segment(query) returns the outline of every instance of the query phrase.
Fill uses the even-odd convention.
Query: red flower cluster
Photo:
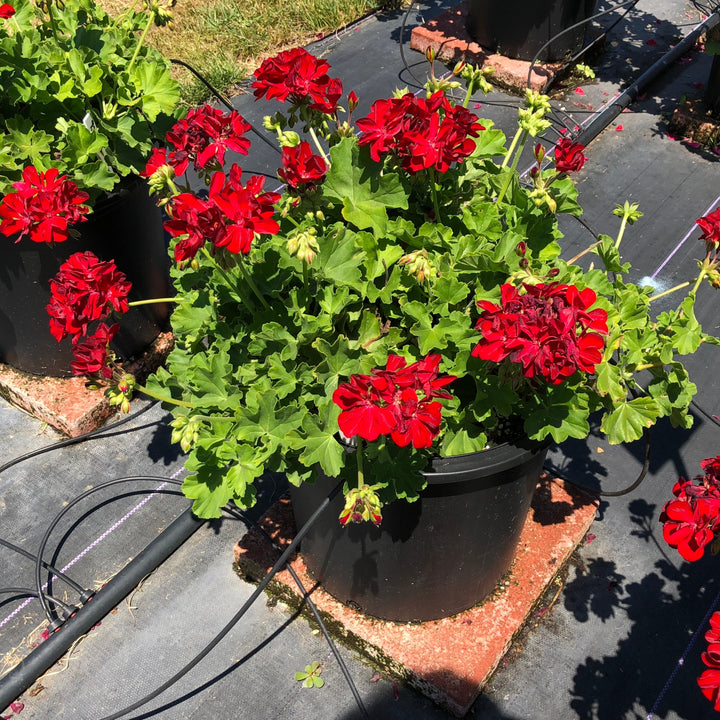
[[[464,159],[474,151],[476,145],[473,140],[484,127],[477,122],[478,117],[462,106],[452,106],[442,91],[438,91],[429,98],[417,98],[409,92],[402,97],[375,101],[367,117],[358,120],[356,124],[360,131],[359,145],[370,145],[370,156],[377,162],[383,154],[392,153],[399,158],[405,170],[415,173],[432,167],[443,173],[447,171],[452,163]]]
[[[719,209],[697,220],[696,224],[702,229],[701,238],[705,241],[708,251],[720,248],[720,209]]]
[[[705,638],[709,645],[707,649],[702,655],[702,661],[709,668],[700,675],[697,681],[704,696],[714,704],[714,710],[720,712],[720,612],[715,612],[710,620],[711,629],[705,634]]]
[[[101,261],[90,251],[71,255],[61,266],[55,277],[50,281],[51,291],[51,300],[46,310],[50,316],[50,332],[59,341],[68,336],[72,336],[74,344],[87,333],[87,327],[93,321],[105,319],[114,311],[123,313],[128,311],[127,298],[131,285],[113,261]]]
[[[75,359],[71,363],[71,369],[75,375],[99,376],[105,379],[111,379],[113,374],[112,369],[108,366],[109,346],[119,329],[118,323],[108,327],[104,323],[100,323],[94,334],[84,340],[73,345],[73,354]]]
[[[199,108],[190,110],[185,118],[179,120],[167,134],[166,139],[175,149],[169,152],[164,148],[154,150],[144,172],[140,173],[142,177],[150,177],[160,168],[166,165],[173,167],[176,176],[183,175],[191,161],[196,171],[205,168],[214,158],[221,167],[224,163],[225,153],[227,149],[247,156],[251,142],[243,135],[252,128],[236,110],[225,114],[219,109],[206,105]]]
[[[346,437],[358,436],[372,442],[382,435],[390,434],[391,439],[401,448],[411,444],[416,448],[429,447],[439,432],[442,406],[435,398],[451,398],[450,394],[441,389],[454,380],[454,376],[437,376],[441,355],[430,355],[422,360],[407,366],[404,357],[390,355],[385,370],[375,369],[371,375],[352,375],[349,382],[341,384],[333,394],[333,400],[342,410],[338,419],[339,428]]]
[[[8,19],[14,16],[16,12],[14,7],[8,4],[2,4],[0,7],[0,18],[4,19]]]
[[[589,310],[597,298],[593,289],[579,290],[576,286],[550,283],[534,285],[523,284],[526,293],[521,295],[513,285],[503,284],[501,288],[501,304],[484,301],[477,302],[482,311],[476,327],[484,337],[472,351],[473,356],[494,362],[500,362],[506,359],[522,365],[524,375],[529,378],[541,377],[553,384],[559,384],[578,370],[592,373],[601,360],[604,343],[603,335],[608,333],[606,311],[600,308]]]
[[[582,152],[585,146],[568,138],[561,138],[555,147],[554,158],[557,171],[563,173],[577,172],[582,168],[586,159]]]
[[[182,193],[173,198],[167,208],[172,218],[164,224],[165,229],[174,237],[186,236],[175,245],[175,259],[179,262],[194,258],[207,239],[217,247],[224,247],[232,253],[248,253],[256,234],[276,234],[280,228],[274,217],[274,204],[280,200],[280,194],[272,192],[263,192],[264,178],[260,176],[252,176],[243,187],[241,180],[242,170],[236,165],[232,165],[228,178],[221,172],[214,173],[211,181],[207,199],[202,199],[191,193]]]
[[[310,144],[303,140],[297,147],[283,147],[281,159],[283,168],[278,170],[278,176],[287,183],[290,188],[297,190],[305,188],[311,189],[323,180],[328,169],[328,163],[321,156],[313,154]]]
[[[43,173],[38,171],[35,167],[30,166],[23,169],[22,180],[12,184],[16,191],[6,194],[0,206],[0,232],[7,236],[28,234],[33,242],[63,242],[68,238],[68,225],[86,220],[84,215],[89,212],[89,207],[83,204],[89,197],[87,193],[80,191],[75,183],[67,179],[66,175],[58,177],[59,171],[53,168]]]
[[[701,464],[705,474],[692,480],[680,479],[672,489],[676,499],[665,504],[659,520],[663,523],[663,537],[670,546],[677,549],[681,556],[688,561],[695,561],[703,556],[705,547],[713,540],[716,527],[720,530],[720,456],[703,460]]]
[[[338,101],[342,94],[342,82],[338,79],[329,77],[327,72],[330,68],[329,63],[312,55],[302,48],[297,48],[279,53],[276,57],[266,59],[254,73],[256,80],[252,84],[256,99],[263,97],[269,100],[276,99],[283,102],[289,98],[292,103],[298,105],[307,103],[309,108],[331,115],[336,114]]]

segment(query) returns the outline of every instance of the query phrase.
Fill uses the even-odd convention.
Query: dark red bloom
[[[74,360],[70,363],[74,375],[81,375],[98,376],[104,379],[111,379],[113,372],[108,366],[109,346],[119,329],[119,325],[115,324],[108,328],[104,323],[100,323],[94,334],[73,346]]]
[[[184,173],[190,161],[196,170],[205,168],[214,158],[219,166],[223,166],[226,149],[242,154],[247,155],[251,143],[244,135],[252,128],[236,110],[226,113],[207,104],[199,108],[190,110],[185,118],[178,121],[167,134],[167,141],[173,145],[175,149],[166,159],[174,167],[177,175]]]
[[[80,191],[75,183],[67,179],[65,175],[58,177],[59,171],[53,168],[44,173],[39,171],[32,165],[23,170],[22,180],[12,184],[16,191],[6,194],[0,206],[0,232],[7,236],[18,234],[22,236],[28,234],[33,242],[64,242],[68,236],[68,226],[87,219],[83,216],[89,212],[89,207],[83,204],[89,197],[87,193]]]
[[[241,181],[241,170],[237,165],[233,165],[227,178],[222,172],[215,173],[211,180],[207,200],[202,199],[191,193],[183,193],[173,198],[168,207],[171,219],[164,224],[165,229],[174,237],[181,237],[175,248],[175,258],[178,262],[193,258],[206,240],[233,253],[248,253],[257,234],[277,234],[280,226],[274,218],[274,205],[281,198],[278,193],[263,191],[264,178],[260,176],[251,176],[244,187]]]
[[[138,174],[142,177],[149,178],[162,167],[169,166],[173,168],[173,172],[176,177],[182,174],[180,163],[177,162],[173,152],[168,153],[167,148],[154,148],[150,158],[147,163],[145,170]]]
[[[55,277],[50,281],[51,299],[47,309],[50,319],[50,332],[59,341],[69,335],[73,337],[73,342],[77,342],[79,337],[86,334],[88,325],[92,322],[107,318],[113,311],[123,313],[128,311],[127,296],[132,285],[118,269],[113,261],[101,261],[90,251],[71,255],[61,266]]]
[[[710,639],[709,634],[706,637],[710,643],[707,649],[702,655],[702,661],[709,668],[700,675],[697,681],[700,688],[705,697],[712,702],[715,710],[720,712],[720,643],[715,639]],[[710,621],[713,628],[717,628],[720,624],[720,613],[715,612]]]
[[[312,55],[301,47],[281,52],[274,57],[266,59],[254,73],[256,79],[252,84],[256,99],[264,97],[268,100],[276,99],[282,102],[288,99],[295,105],[306,104],[311,108],[326,114],[335,114],[338,102],[342,94],[342,82],[336,78],[330,78],[327,72],[330,68],[329,63]]]
[[[477,305],[483,310],[476,325],[483,338],[472,351],[473,356],[493,362],[501,362],[506,359],[522,365],[524,375],[529,378],[541,377],[553,384],[559,384],[578,370],[591,373],[602,359],[604,344],[603,335],[607,334],[607,313],[601,309],[588,310],[596,300],[596,293],[590,289],[579,290],[576,286],[551,283],[534,285],[524,284],[525,293],[521,294],[514,286],[507,284],[501,285],[501,301],[500,305],[482,300]]]
[[[670,546],[677,549],[683,558],[689,561],[695,561],[703,556],[705,548],[713,539],[720,522],[720,482],[717,475],[720,465],[720,457],[705,459],[700,463],[706,475],[697,477],[692,481],[681,478],[675,485],[672,491],[676,498],[665,505],[659,518],[663,525],[663,537]]]
[[[16,12],[14,7],[8,4],[2,4],[0,7],[0,18],[4,19],[8,19],[15,15]]]
[[[555,147],[554,157],[556,169],[561,173],[578,172],[583,166],[587,158],[582,153],[585,146],[568,138],[561,138]]]
[[[297,147],[283,147],[281,159],[283,168],[278,170],[278,176],[286,182],[292,189],[312,188],[323,180],[328,169],[328,164],[321,156],[313,154],[310,144],[303,140]]]
[[[450,394],[441,389],[457,378],[450,376],[438,376],[440,355],[432,355],[409,366],[401,356],[390,355],[385,369],[374,369],[371,375],[353,375],[348,383],[341,384],[333,395],[333,401],[343,409],[338,419],[340,430],[348,437],[356,435],[371,441],[382,435],[388,434],[397,445],[404,447],[411,444],[416,448],[430,447],[440,429],[442,404],[433,398],[451,398]]]
[[[705,240],[708,249],[713,247],[717,249],[720,245],[720,209],[719,209],[697,220],[696,223],[702,230],[701,239]]]
[[[452,106],[442,91],[438,91],[429,98],[417,98],[409,93],[398,99],[380,100],[374,103],[368,116],[357,121],[360,132],[359,145],[369,145],[371,157],[378,162],[385,153],[394,153],[407,171],[412,173],[431,168],[443,173],[447,171],[453,162],[459,161],[470,155],[476,147],[474,139],[483,128],[477,121],[477,117],[462,106]]]

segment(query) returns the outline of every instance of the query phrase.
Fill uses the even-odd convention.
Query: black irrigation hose
[[[196,518],[189,508],[179,516],[157,537],[148,544],[128,565],[123,568],[64,624],[60,631],[53,633],[14,668],[0,679],[0,707],[7,707],[67,652],[68,648],[101,620],[149,574],[155,569],[198,529],[205,522]]]
[[[136,412],[125,417],[109,425],[100,427],[91,431],[75,437],[63,439],[29,452],[23,454],[6,462],[0,466],[0,473],[21,462],[44,453],[83,442],[87,440],[106,433],[135,419],[155,406],[160,401],[155,401],[150,403]]]
[[[528,72],[527,81],[527,87],[530,88],[533,69],[543,51],[561,36],[590,22],[623,7],[630,6],[623,15],[619,18],[598,37],[593,40],[590,44],[584,47],[579,51],[568,61],[564,65],[564,69],[590,49],[601,40],[638,4],[639,0],[625,0],[625,1],[589,17],[564,29],[555,35],[540,48],[532,59]],[[547,82],[542,91],[547,90]]]
[[[256,589],[233,617],[198,654],[170,678],[150,693],[129,706],[101,719],[105,720],[116,720],[122,717],[152,700],[174,684],[184,676],[210,653],[238,622],[261,594],[275,575],[285,564],[314,523],[321,514],[329,505],[331,501],[341,490],[343,483],[341,480],[310,517],[303,527],[299,530],[295,537],[278,559],[269,572]]]
[[[12,594],[20,596],[35,597],[39,598],[40,594],[35,590],[29,588],[17,587],[4,587],[0,589],[0,594]],[[49,601],[59,606],[63,611],[66,620],[69,619],[72,614],[76,612],[78,608],[70,605],[52,596],[46,596]]]
[[[42,561],[42,566],[54,575],[65,582],[77,592],[80,597],[81,602],[87,602],[94,593],[83,587],[67,575],[46,561]],[[37,557],[24,549],[10,542],[0,538],[0,545],[1,545],[35,562],[37,561]]]
[[[51,631],[57,629],[60,624],[53,616],[52,611],[49,607],[42,591],[42,580],[41,576],[43,557],[51,533],[63,517],[76,505],[87,497],[103,489],[119,484],[135,481],[171,482],[166,478],[154,476],[128,476],[103,482],[77,496],[65,506],[53,519],[47,529],[39,546],[35,561],[35,584],[43,610],[50,623]],[[161,491],[166,493],[169,491]]]
[[[324,622],[321,617],[315,605],[301,580],[290,563],[286,563],[286,568],[297,586],[304,600],[307,604],[314,616],[320,628],[323,635],[339,665],[342,673],[351,691],[360,711],[364,718],[369,718],[368,714],[361,697],[345,663],[335,643],[331,637]],[[254,527],[263,535],[279,556],[282,552],[276,545],[271,536],[258,523],[253,523]]]

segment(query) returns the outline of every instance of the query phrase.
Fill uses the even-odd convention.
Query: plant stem
[[[463,102],[463,108],[467,108],[471,97],[475,90],[474,82],[471,80],[468,82],[466,95]]]
[[[260,292],[249,273],[247,271],[242,254],[239,257],[239,266],[245,280],[254,294],[259,300],[262,305],[266,310],[270,310],[270,306]]]
[[[619,247],[622,240],[627,223],[627,216],[623,216],[617,238],[615,242],[614,248],[616,251]]]
[[[428,176],[430,180],[431,195],[432,197],[435,216],[435,222],[440,224],[441,220],[437,193],[436,182],[436,177],[434,168],[430,167],[428,170]]]
[[[308,300],[310,299],[309,285],[308,270],[308,264],[306,260],[303,260],[303,280],[306,293]]]
[[[137,44],[133,55],[126,69],[127,72],[130,72],[145,41],[147,35],[154,21],[154,14],[150,12],[147,23],[143,31]]]
[[[314,143],[324,160],[329,163],[327,156],[318,139],[314,130],[314,128],[310,127],[309,130],[312,139]]]
[[[209,260],[225,281],[226,284],[231,293],[240,304],[245,305],[251,312],[253,309],[242,295],[237,288],[237,284],[217,262],[204,245],[201,249],[206,258]]]
[[[499,204],[502,200],[511,182],[517,167],[520,156],[528,135],[528,131],[522,131],[522,139],[519,148],[515,154],[511,168],[506,180],[499,194],[496,202]],[[519,128],[518,132],[513,140],[513,144],[511,145],[511,149],[506,157],[505,162],[516,143],[516,139],[521,131]]]
[[[128,302],[128,307],[134,307],[156,303],[168,302],[173,303],[179,302],[178,297],[167,297],[165,298],[156,298],[134,301]]]
[[[196,407],[190,403],[160,395],[142,385],[135,383],[134,389],[152,398],[171,404],[192,409]]]
[[[356,453],[358,474],[358,489],[362,488],[364,484],[363,457],[362,438],[358,436],[358,441]]]
[[[655,295],[650,296],[648,300],[650,302],[658,299],[689,286],[691,281],[686,281],[662,292]],[[702,279],[702,273],[700,277]]]
[[[599,240],[589,246],[569,260],[567,262],[568,265],[572,264],[589,252],[590,252],[595,248],[601,244]]]
[[[523,131],[522,128],[518,128],[509,148],[507,153],[500,167],[502,168],[506,167],[507,164],[518,142]]]

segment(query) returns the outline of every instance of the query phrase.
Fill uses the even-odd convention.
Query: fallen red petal
[[[618,132],[623,130],[623,125],[621,124],[616,126],[615,131]]]
[[[646,44],[650,46],[655,46],[657,45],[657,41],[651,38],[652,39],[647,40]]]
[[[574,91],[575,93],[576,94],[581,95],[585,95],[585,93],[583,89],[579,87],[576,87]]]

